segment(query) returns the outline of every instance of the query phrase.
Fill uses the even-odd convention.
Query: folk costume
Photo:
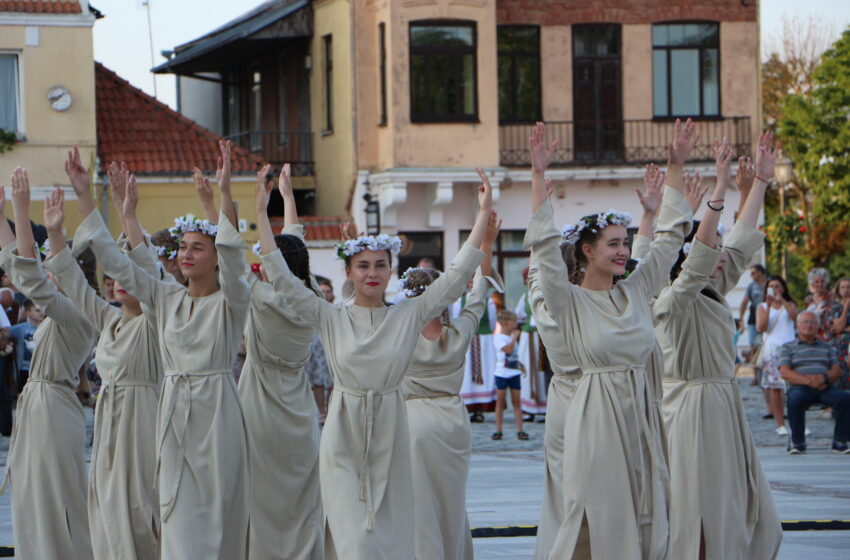
[[[90,244],[105,271],[145,305],[154,308],[165,376],[158,416],[158,474],[160,513],[162,522],[161,547],[163,560],[184,559],[242,559],[246,557],[248,540],[250,478],[246,428],[231,368],[239,348],[251,295],[244,255],[245,245],[227,217],[222,214],[215,241],[218,257],[220,290],[206,297],[192,297],[184,286],[152,276],[119,251],[98,212],[91,212],[77,230],[77,243]]]
[[[24,258],[17,255],[15,243],[9,243],[0,253],[0,265],[20,291],[44,310],[46,317],[35,332],[35,343],[28,380],[19,398],[2,488],[7,482],[12,484],[12,520],[15,534],[16,556],[27,559],[54,559],[91,560],[92,550],[88,519],[86,491],[88,480],[84,451],[86,446],[86,417],[75,391],[79,383],[78,373],[94,344],[96,333],[94,326],[66,295],[61,294],[47,276],[39,259]]]
[[[677,279],[661,293],[655,305],[656,332],[664,353],[665,371],[663,410],[669,446],[671,482],[670,527],[670,558],[696,557],[699,553],[701,533],[704,537],[706,558],[731,559],[736,558],[769,559],[777,557],[782,531],[768,483],[760,466],[744,412],[734,373],[735,350],[732,341],[736,326],[725,295],[734,287],[763,241],[763,234],[739,221],[729,234],[723,249],[727,259],[720,276],[715,281],[709,278],[715,268],[720,252],[695,240]]]
[[[477,331],[471,339],[469,348],[467,352],[463,382],[460,392],[461,397],[469,410],[478,412],[490,411],[496,398],[495,377],[496,354],[492,339],[496,327],[498,310],[494,302],[488,298],[485,308],[484,313],[479,323]],[[469,294],[465,293],[449,307],[449,314],[452,319],[458,317],[467,303]]]
[[[275,286],[304,321],[316,326],[320,333],[335,385],[320,445],[320,474],[325,521],[325,553],[327,559],[366,560],[412,560],[414,556],[414,510],[411,471],[410,439],[402,383],[424,324],[438,315],[459,296],[483,257],[483,252],[465,243],[448,270],[420,296],[389,307],[374,308],[330,303],[318,297],[290,272],[279,250],[262,257],[264,269]]]
[[[546,413],[546,381],[541,359],[542,347],[532,310],[530,294],[527,290],[521,297],[515,309],[520,325],[521,334],[518,343],[518,353],[520,361],[528,375],[521,376],[521,407],[523,412],[534,415]]]
[[[544,203],[531,219],[524,244],[538,255],[540,286],[549,312],[562,331],[565,344],[583,373],[565,416],[564,439],[564,483],[565,515],[549,558],[606,558],[655,560],[665,558],[668,540],[666,474],[662,436],[654,426],[655,406],[645,369],[655,342],[649,298],[667,284],[670,270],[692,221],[691,209],[681,192],[666,188],[658,223],[658,231],[646,259],[631,275],[604,292],[585,289],[571,283],[559,247],[562,235],[555,229],[551,202]],[[611,538],[612,527],[616,529],[617,538]],[[602,486],[593,481],[605,480]]]

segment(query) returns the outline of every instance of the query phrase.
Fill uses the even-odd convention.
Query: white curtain
[[[18,130],[18,120],[17,116],[18,112],[19,95],[18,78],[18,63],[17,56],[13,54],[0,54],[0,129],[13,132]]]

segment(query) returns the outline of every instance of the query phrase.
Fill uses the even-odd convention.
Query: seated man
[[[841,372],[835,349],[816,337],[818,329],[818,318],[813,312],[801,312],[797,318],[798,339],[781,346],[779,363],[781,375],[789,385],[787,392],[787,409],[791,431],[790,454],[799,454],[805,452],[805,413],[809,407],[818,402],[833,408],[835,421],[832,449],[835,453],[850,454],[847,443],[850,439],[850,393],[831,387],[830,383],[837,381]]]

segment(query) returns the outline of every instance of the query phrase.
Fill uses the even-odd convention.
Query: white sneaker
[[[776,428],[775,433],[780,436],[786,436],[789,434],[789,430],[785,426],[781,426],[781,427]]]

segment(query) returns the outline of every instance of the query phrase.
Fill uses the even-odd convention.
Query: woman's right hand
[[[13,205],[16,210],[16,219],[21,219],[17,212],[25,209],[27,217],[28,215],[30,200],[30,189],[27,170],[20,167],[16,167],[13,172],[11,180],[12,184],[12,197]]]
[[[487,176],[481,167],[477,167],[476,170],[483,183],[478,188],[478,197],[479,207],[482,212],[491,212],[493,204],[492,197],[492,187]]]
[[[268,206],[270,199],[270,194],[274,186],[272,181],[267,181],[267,176],[271,169],[271,164],[266,164],[257,174],[256,178],[255,195],[255,201],[257,214],[260,215],[267,212]]]

